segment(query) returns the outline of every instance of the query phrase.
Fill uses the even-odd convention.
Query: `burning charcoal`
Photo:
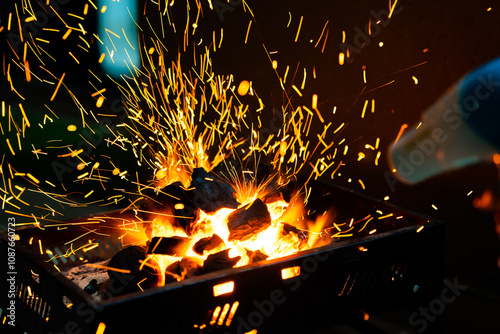
[[[147,252],[149,254],[159,254],[175,256],[179,254],[184,252],[185,248],[190,244],[191,239],[182,237],[175,236],[173,237],[156,237],[152,238],[152,239]]]
[[[248,257],[249,255],[250,261],[248,262],[253,263],[259,262],[265,260],[270,257],[259,250],[253,251],[246,249]]]
[[[96,279],[92,279],[86,287],[85,285],[84,291],[89,294],[91,295],[98,291],[99,289],[99,285],[98,287],[97,281]]]
[[[293,232],[294,233],[298,235],[298,236],[301,241],[306,241],[308,240],[308,236],[307,233],[301,230],[300,230],[294,226],[287,223],[283,223],[283,229],[282,234],[285,235],[286,235]]]
[[[184,230],[189,236],[191,223],[197,220],[199,216],[199,208],[196,208],[192,201],[193,194],[189,191],[185,190],[180,182],[176,182],[163,188],[160,192],[156,193],[151,189],[149,189],[144,192],[145,198],[142,202],[141,207],[141,211],[142,219],[146,222],[151,222],[157,217],[157,213],[162,215],[163,219],[170,220],[171,225],[177,225],[184,229]],[[147,223],[146,226],[146,234],[151,238],[151,224]]]
[[[219,181],[217,175],[213,173],[208,173],[202,168],[197,168],[193,170],[190,188],[194,188],[192,191],[192,196],[193,204],[197,207],[208,213],[214,212],[222,208],[231,208],[236,209],[239,203],[236,200],[234,196],[235,191],[230,184]]]
[[[144,266],[143,270],[140,270],[141,261],[143,261],[147,256],[145,248],[137,246],[131,246],[122,250],[115,254],[108,264],[108,267],[120,270],[127,270],[131,272],[125,273],[110,269],[107,271],[110,278],[109,291],[112,295],[120,295],[140,290],[137,284],[145,278],[147,279],[140,284],[143,289],[153,286],[156,286],[158,281],[157,274],[152,272],[151,268]]]
[[[172,208],[178,224],[180,226],[190,235],[191,230],[190,229],[191,223],[197,220],[199,216],[199,209],[193,204],[192,199],[194,195],[192,191],[188,191],[182,188],[182,184],[180,182],[176,182],[163,188],[160,194],[168,197],[169,198],[165,201],[170,204]]]
[[[233,258],[229,258],[229,249],[217,253],[209,255],[205,261],[204,260],[203,266],[200,270],[201,273],[207,273],[224,269],[232,268],[241,258],[240,256]]]
[[[188,257],[184,257],[183,259],[172,264],[167,267],[165,273],[165,277],[166,283],[183,280],[183,279],[195,276],[197,274],[198,268],[200,264],[199,260],[192,258]]]
[[[177,277],[179,277],[179,267],[180,261],[176,261],[168,266],[165,271],[165,283],[171,283],[177,281]]]
[[[179,266],[179,274],[184,278],[192,277],[192,276],[196,275],[199,265],[201,264],[199,260],[193,258],[187,257],[185,257],[180,261]]]
[[[203,238],[196,242],[197,243],[193,246],[193,250],[198,254],[203,255],[204,251],[209,251],[218,247],[223,244],[224,244],[224,241],[216,234],[214,234],[210,237]]]
[[[271,224],[271,217],[266,205],[259,199],[257,199],[250,205],[236,210],[230,214],[227,219],[228,223],[228,228],[230,232],[229,237],[229,241],[238,240],[243,241],[252,237],[268,228]]]
[[[158,196],[153,189],[147,189],[143,191],[145,198],[141,202],[141,216],[144,221],[149,222],[153,220],[156,216],[155,212],[159,212],[164,205],[162,198],[158,198]]]

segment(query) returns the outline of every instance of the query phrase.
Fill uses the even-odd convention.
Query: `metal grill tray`
[[[16,245],[17,288],[16,321],[28,334],[45,333],[95,333],[101,322],[106,326],[105,333],[246,333],[254,329],[260,333],[307,333],[313,330],[361,319],[366,315],[404,306],[410,309],[425,305],[440,291],[443,275],[444,243],[444,223],[421,217],[341,189],[328,187],[322,189],[323,193],[315,203],[319,207],[335,206],[337,221],[348,220],[352,217],[361,217],[378,209],[395,216],[377,222],[377,234],[369,235],[366,231],[355,238],[333,242],[326,246],[301,252],[296,255],[206,274],[142,292],[128,294],[105,301],[96,301],[54,268],[55,263],[62,271],[74,266],[79,256],[85,256],[92,262],[109,259],[122,248],[117,234],[99,239],[100,246],[86,253],[56,259],[57,263],[44,261],[40,256],[39,245],[30,245],[26,242],[32,237],[38,237],[44,232],[34,227],[17,231],[21,238]],[[69,228],[43,237],[44,246],[56,254],[65,254],[68,246],[61,243],[82,233],[78,228]],[[214,297],[214,286],[233,281],[233,292]],[[289,279],[282,279],[282,269],[300,266],[300,275]],[[0,239],[0,254],[7,259],[7,236],[4,232]],[[0,298],[0,309],[7,310],[6,292]],[[230,309],[237,309],[231,320]],[[5,270],[0,278],[5,283]],[[73,304],[71,308],[67,308],[68,300]],[[423,224],[424,229],[416,233]],[[402,215],[403,219],[395,220]]]

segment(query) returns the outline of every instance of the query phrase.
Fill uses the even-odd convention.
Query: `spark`
[[[295,40],[295,42],[297,42],[299,37],[300,32],[303,20],[303,16],[301,16],[299,24],[296,35]]]
[[[8,146],[10,151],[11,151],[12,155],[15,155],[15,152],[12,147],[8,138],[6,138],[6,142]]]
[[[327,28],[326,34],[323,44],[322,48],[321,53],[325,53],[324,52],[326,45],[329,35],[329,28]]]
[[[248,38],[249,37],[250,29],[252,24],[252,20],[250,20],[248,26],[245,38],[245,40],[244,44],[247,44]]]
[[[390,12],[388,16],[389,20],[392,17],[394,10],[398,2],[398,0],[395,0],[394,3],[390,9]]]
[[[381,155],[381,151],[378,151],[375,159],[375,166],[378,166],[378,162]]]
[[[38,184],[41,182],[31,174],[29,173],[28,172],[26,176],[31,179],[31,180],[37,184]]]
[[[360,232],[364,230],[364,229],[370,221],[374,219],[373,217],[370,217],[365,223],[362,228],[357,232]]]
[[[53,101],[54,100],[59,89],[65,76],[65,74],[64,72],[59,80],[55,90],[51,98],[50,97],[50,101]]]
[[[248,92],[250,89],[250,82],[249,82],[245,80],[241,81],[238,87],[237,91],[238,95],[243,96],[245,96]]]
[[[83,251],[86,252],[87,252],[98,247],[99,247],[99,243],[94,243],[87,247],[83,247]]]
[[[22,104],[20,103],[19,102],[19,107],[21,111],[23,117],[23,121],[27,122],[26,123],[26,126],[29,127],[30,127],[30,123],[28,119],[28,117],[27,117]]]
[[[12,13],[10,12],[8,17],[7,30],[10,31],[11,29],[11,23],[12,17]]]
[[[393,216],[395,214],[392,213],[378,217],[379,220],[385,219]]]
[[[96,102],[96,106],[97,108],[101,108],[101,106],[102,106],[104,102],[104,98],[103,96],[99,96],[99,97]]]
[[[302,91],[305,87],[307,75],[306,68],[304,68],[304,73],[303,80],[301,86]]]
[[[334,134],[340,131],[345,125],[345,123],[343,123],[333,132]]]
[[[61,21],[66,27],[70,27],[69,26],[62,18],[56,10],[50,5],[49,6],[55,14]]]
[[[29,67],[29,63],[26,59],[24,62],[25,68],[26,81],[29,82],[31,82],[31,72]]]
[[[104,88],[100,90],[95,92],[91,95],[91,97],[95,97],[95,96],[103,94],[106,90],[106,88]]]
[[[318,96],[317,94],[313,94],[312,99],[312,108],[313,110],[317,109]]]
[[[121,273],[127,273],[125,274],[131,273],[131,271],[126,269],[121,269],[107,266],[90,263],[86,263],[85,266],[101,269],[118,272]]]
[[[393,145],[394,146],[398,141],[401,137],[403,133],[408,126],[408,124],[403,124],[400,129]]]
[[[365,100],[365,101],[361,115],[361,118],[364,118],[365,114],[369,101],[367,100]]]
[[[125,32],[124,28],[122,28],[122,31],[125,38],[127,42],[133,51],[134,50],[135,50],[134,46],[131,44]]]
[[[56,186],[52,183],[46,180],[45,181],[46,183],[55,188]]]
[[[68,13],[68,16],[74,17],[81,20],[84,20],[84,18],[75,14],[71,13]]]
[[[302,94],[298,88],[294,85],[292,85],[292,87],[301,98],[302,96]]]
[[[77,64],[80,64],[79,60],[71,53],[73,52],[69,52],[69,55],[74,59]]]
[[[345,54],[342,52],[340,52],[339,55],[339,63],[340,65],[344,65],[345,61]]]
[[[16,13],[18,24],[19,31],[19,35],[21,42],[24,42],[23,32],[22,30],[21,21],[19,15],[17,4],[18,3],[15,3],[15,7]]]
[[[41,42],[49,44],[50,42],[48,40],[42,39],[37,37],[36,40]]]
[[[319,38],[318,39],[314,47],[316,48],[321,40],[324,33],[329,23],[329,21],[327,21],[324,26]]]

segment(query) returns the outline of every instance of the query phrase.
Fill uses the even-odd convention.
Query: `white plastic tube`
[[[420,126],[415,126],[397,141],[389,146],[389,163],[399,181],[409,184],[414,184],[441,173],[479,162],[491,160],[494,154],[500,152],[500,58],[484,65],[467,75],[448,90],[440,99],[424,112]]]

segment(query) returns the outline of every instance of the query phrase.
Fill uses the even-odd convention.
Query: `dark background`
[[[204,16],[193,40],[205,40],[197,49],[208,46],[214,30],[220,37],[220,28],[224,29],[223,47],[212,53],[214,69],[217,74],[233,74],[236,82],[250,80],[265,104],[263,119],[272,120],[275,108],[279,109],[288,100],[295,107],[302,105],[310,106],[312,94],[319,94],[318,107],[327,123],[332,122],[327,141],[340,142],[344,137],[349,145],[349,154],[341,159],[346,165],[340,169],[341,175],[331,180],[328,172],[323,181],[340,185],[379,199],[389,196],[389,202],[415,212],[435,217],[447,223],[445,275],[449,279],[456,279],[469,287],[454,303],[447,305],[442,317],[446,333],[498,333],[500,329],[497,318],[500,307],[499,239],[496,233],[493,213],[477,211],[471,202],[487,188],[498,189],[498,174],[493,164],[486,163],[439,176],[412,187],[398,183],[392,188],[386,177],[388,171],[386,150],[397,135],[402,124],[416,125],[422,112],[434,102],[445,90],[469,71],[500,55],[500,10],[496,1],[433,1],[427,0],[399,1],[392,19],[383,17],[378,31],[372,27],[372,36],[367,36],[366,25],[389,6],[387,0],[357,1],[248,1],[255,17],[247,44],[243,44],[251,15],[237,0],[230,3],[213,1],[216,7],[213,12],[204,6]],[[31,132],[31,138],[43,146],[48,139],[60,138],[70,142],[79,140],[65,130],[67,124],[78,122],[80,112],[76,110],[67,92],[61,90],[54,102],[48,103],[54,88],[32,82],[27,86],[22,72],[13,75],[21,92],[27,92],[28,98],[23,104],[31,117],[43,116],[43,105],[48,104],[60,117],[48,130]],[[93,80],[86,69],[90,67],[99,72],[95,51],[80,55],[81,65],[76,67],[63,51],[74,50],[69,41],[52,44],[48,49],[59,53],[58,63],[50,65],[56,75],[67,72],[66,82],[85,106],[92,108],[95,102],[87,81]],[[12,158],[2,139],[1,147],[8,160],[34,167],[41,179],[55,179],[51,162],[55,160],[56,151],[37,162],[25,151]],[[407,328],[407,314],[394,313],[373,321],[394,334]],[[133,170],[135,164],[122,151],[100,145],[92,155],[104,154],[115,157],[114,162]],[[173,61],[182,47],[182,37],[167,30],[164,40]],[[290,66],[285,95],[281,90],[278,79],[264,50],[263,43],[278,63],[278,73],[283,76],[286,66]],[[109,209],[109,207],[91,206],[86,208],[64,208],[65,219]],[[342,31],[346,33],[346,43],[356,47],[344,66],[339,66],[338,55],[343,50]],[[3,77],[1,87],[2,99],[14,106],[20,102]],[[185,7],[177,2],[171,14],[178,31],[185,21]],[[75,196],[88,192],[85,186],[69,182],[79,173],[73,172],[64,180],[65,186],[75,191]],[[291,79],[296,71],[294,84],[300,88],[305,67],[307,71],[307,82],[301,99],[290,88]],[[376,113],[367,112],[364,120],[360,117],[364,101],[376,100]],[[374,165],[376,152],[365,148],[365,144],[373,145],[379,137],[381,156],[378,167]],[[105,109],[113,111],[112,102],[120,97],[111,87],[107,93]],[[327,20],[328,40],[322,53],[324,35],[318,46],[314,47]],[[82,4],[70,0],[63,10],[81,12]],[[153,7],[147,6],[146,13],[155,27],[159,24]],[[2,34],[2,49],[8,58],[10,50],[4,42],[6,34],[5,28]],[[3,4],[2,25],[8,12],[12,10],[11,4]],[[344,121],[347,126],[339,133],[333,136],[333,130]],[[301,15],[303,20],[298,42],[294,42]],[[324,127],[317,121],[310,132],[321,132]],[[357,162],[357,152],[365,152],[366,158]],[[363,66],[366,66],[367,82],[363,82]],[[325,332],[349,331],[345,328],[336,328]],[[367,188],[362,190],[358,179],[362,179]],[[115,188],[126,187],[118,179]],[[186,67],[192,60],[183,56]],[[317,74],[317,79],[312,78],[313,65]],[[28,194],[35,201],[40,200],[33,194]],[[418,85],[411,77],[418,77]],[[394,80],[389,86],[379,87]],[[145,36],[152,35],[145,29]],[[195,48],[192,41],[188,48]],[[338,112],[332,114],[335,105]]]

